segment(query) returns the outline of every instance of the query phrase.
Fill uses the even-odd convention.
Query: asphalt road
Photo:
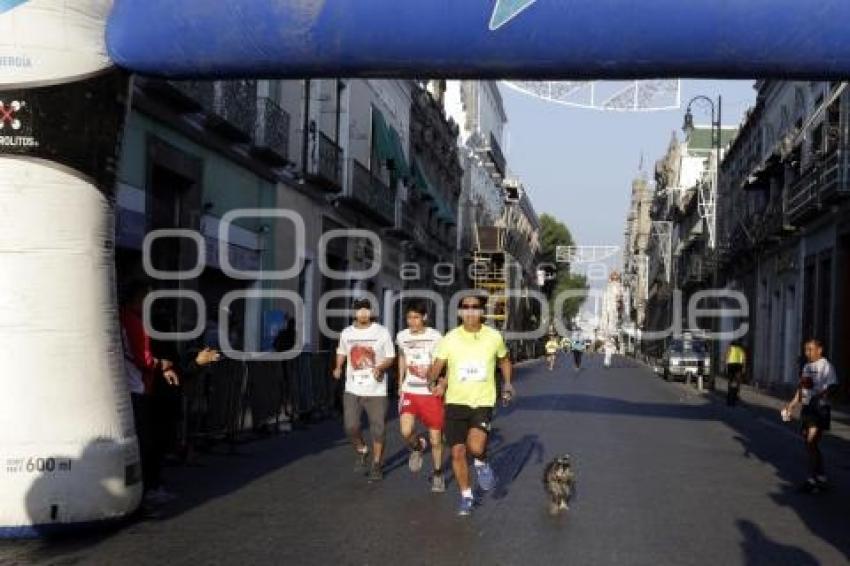
[[[602,368],[598,357],[590,356],[580,373],[561,355],[554,373],[535,361],[518,370],[516,404],[497,413],[489,452],[500,482],[469,518],[456,517],[457,487],[451,482],[446,494],[431,494],[424,476],[409,473],[395,422],[391,423],[386,480],[376,485],[352,471],[353,453],[342,437],[340,423],[328,422],[282,436],[240,445],[237,454],[215,453],[202,456],[198,465],[167,469],[171,489],[181,495],[158,520],[135,521],[111,531],[58,541],[0,542],[0,564],[233,564],[340,565],[429,564],[711,565],[846,564],[850,557],[850,445],[833,438],[828,443],[827,463],[834,487],[828,494],[802,495],[794,489],[805,473],[803,448],[792,427],[738,408],[731,409],[680,384],[665,383],[637,364],[618,358],[615,368]],[[544,463],[560,453],[572,454],[578,475],[578,493],[567,516],[548,516],[541,480]]]

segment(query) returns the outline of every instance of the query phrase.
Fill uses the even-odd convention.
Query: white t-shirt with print
[[[804,385],[801,389],[801,401],[803,405],[808,405],[814,395],[822,393],[828,388],[837,383],[837,377],[833,366],[826,358],[822,358],[814,362],[809,363],[804,366],[802,374]],[[812,388],[805,387],[806,378],[810,378],[812,383]],[[828,404],[826,398],[822,397],[821,404]]]
[[[429,394],[428,383],[428,373],[437,344],[442,337],[440,332],[427,326],[421,333],[413,333],[408,328],[398,333],[396,342],[405,359],[406,366],[401,391],[405,393],[418,394]]]
[[[336,353],[347,357],[345,391],[358,396],[371,397],[387,396],[387,378],[379,382],[374,375],[373,369],[387,359],[395,356],[395,350],[392,339],[387,329],[379,324],[373,322],[368,328],[358,328],[352,325],[342,331],[339,344]]]

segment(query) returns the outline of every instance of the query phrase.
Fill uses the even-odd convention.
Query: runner
[[[460,515],[469,515],[472,511],[474,500],[467,459],[467,452],[474,456],[478,485],[484,491],[489,491],[495,484],[494,474],[486,459],[487,438],[497,396],[495,370],[497,361],[504,380],[502,397],[505,404],[512,399],[514,392],[511,382],[512,367],[504,340],[498,331],[482,324],[484,298],[474,294],[464,294],[459,302],[462,325],[449,332],[438,344],[429,377],[437,394],[445,393],[445,427],[446,439],[451,449],[453,470],[461,493]],[[447,366],[447,377],[439,378]]]
[[[398,333],[396,340],[399,349],[398,366],[400,399],[399,406],[401,435],[411,451],[409,459],[409,469],[415,473],[422,469],[423,453],[427,446],[425,438],[420,434],[416,434],[415,427],[417,417],[429,431],[433,463],[432,492],[445,492],[445,482],[442,470],[443,458],[442,435],[444,419],[444,410],[442,396],[434,395],[429,389],[428,374],[435,348],[442,336],[438,331],[427,326],[427,310],[422,302],[417,302],[408,306],[405,312],[408,328]]]
[[[805,343],[805,355],[808,362],[804,367],[801,376],[800,385],[793,399],[783,410],[783,414],[788,415],[798,405],[802,406],[800,415],[803,434],[809,461],[809,477],[800,487],[801,492],[814,493],[826,488],[827,484],[822,455],[819,446],[823,432],[830,429],[831,412],[828,396],[837,382],[835,371],[832,365],[823,355],[823,345],[819,340],[811,339]]]
[[[560,345],[556,335],[550,335],[550,336],[545,345],[546,357],[549,371],[552,371],[556,360],[556,356]]]
[[[569,337],[565,336],[561,339],[560,346],[564,353],[568,355],[571,350],[571,342]]]
[[[615,351],[615,346],[614,342],[612,338],[606,338],[603,348],[604,352],[604,367],[609,368],[611,367],[612,358]]]
[[[571,343],[571,347],[573,355],[575,366],[577,370],[581,370],[582,355],[584,351],[586,346],[584,341],[579,333],[575,333],[572,338]]]
[[[360,428],[363,410],[367,413],[373,448],[373,458],[368,477],[370,482],[382,480],[383,475],[381,470],[385,436],[385,424],[387,408],[387,384],[383,374],[393,363],[395,355],[392,339],[386,328],[372,321],[372,306],[368,298],[354,301],[355,323],[343,330],[337,350],[336,364],[332,374],[335,379],[341,379],[343,364],[346,363],[345,374],[346,378],[343,405],[345,430],[357,453],[355,471],[363,471],[367,468],[369,449],[362,436]]]

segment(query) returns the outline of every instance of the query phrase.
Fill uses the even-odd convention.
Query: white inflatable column
[[[117,317],[114,271],[114,238],[112,198],[114,156],[123,118],[115,107],[82,100],[86,84],[120,100],[123,80],[109,80],[110,66],[104,47],[104,26],[112,1],[31,0],[0,5],[0,537],[47,534],[86,524],[123,517],[137,508],[141,495],[141,470],[123,364]]]

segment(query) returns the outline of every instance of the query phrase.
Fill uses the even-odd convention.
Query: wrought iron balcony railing
[[[234,80],[232,81],[219,81],[216,85],[215,94],[211,113],[207,115],[208,126],[234,141],[241,142],[250,142],[254,137],[257,118],[257,80]]]
[[[320,131],[317,135],[314,149],[315,153],[315,159],[310,159],[307,174],[308,180],[329,192],[340,192],[343,187],[343,151],[336,143]]]
[[[379,223],[388,226],[394,225],[395,219],[395,192],[380,179],[373,175],[371,171],[355,159],[351,159],[348,163],[349,179],[348,188],[344,197],[350,205],[369,215]]]
[[[789,218],[792,222],[798,222],[807,218],[818,210],[820,201],[818,193],[820,178],[820,168],[816,166],[810,169],[792,184],[789,189],[787,197],[787,207]]]
[[[255,131],[253,152],[262,158],[276,165],[282,165],[290,161],[289,152],[290,126],[290,116],[273,99],[266,97],[260,97],[257,104],[258,110]]]

